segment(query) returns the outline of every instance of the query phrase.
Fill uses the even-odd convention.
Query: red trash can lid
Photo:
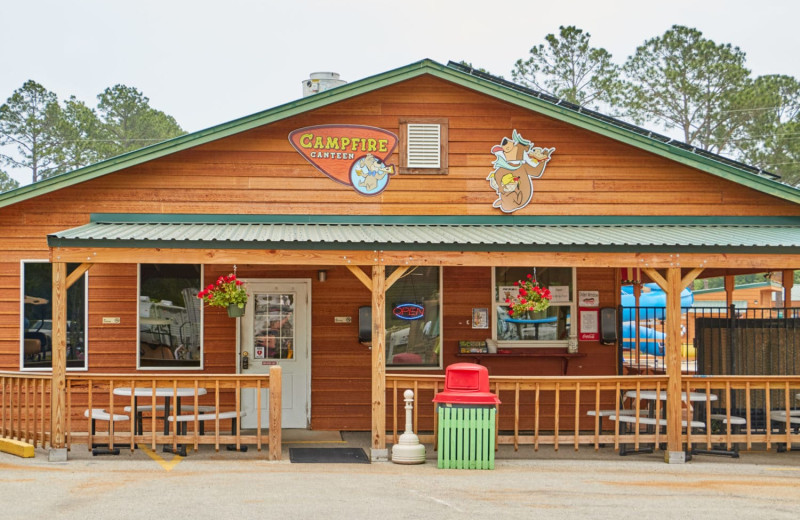
[[[456,363],[446,367],[445,382],[444,389],[434,397],[433,402],[438,403],[469,404],[490,405],[501,404],[497,396],[489,391],[489,380],[488,369],[484,366],[471,363]]]

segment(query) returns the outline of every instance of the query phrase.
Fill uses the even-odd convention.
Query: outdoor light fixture
[[[318,281],[321,282],[325,282],[327,278],[327,272],[324,270],[319,270],[317,274],[318,276]]]

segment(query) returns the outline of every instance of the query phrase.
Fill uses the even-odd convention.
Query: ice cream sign
[[[375,127],[355,125],[321,125],[297,129],[289,134],[289,141],[300,154],[318,170],[336,182],[350,186],[359,193],[365,195],[376,195],[387,187],[390,177],[396,173],[395,166],[386,164],[397,145],[398,139],[396,135],[388,131]]]

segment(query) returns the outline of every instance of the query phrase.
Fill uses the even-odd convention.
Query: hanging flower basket
[[[227,312],[229,317],[234,318],[238,318],[244,316],[245,312],[244,306],[240,307],[236,304],[229,304],[227,308]]]
[[[242,281],[237,279],[235,274],[230,274],[218,278],[215,284],[210,284],[203,290],[198,293],[197,297],[201,299],[210,306],[215,307],[224,307],[228,309],[228,315],[231,317],[240,317],[244,315],[245,305],[247,301],[247,293]]]
[[[512,298],[508,298],[505,303],[509,305],[508,316],[513,319],[523,319],[527,317],[529,312],[540,312],[546,310],[550,305],[552,295],[549,289],[540,287],[538,283],[529,273],[526,280],[519,280],[513,284],[519,288],[518,295]]]

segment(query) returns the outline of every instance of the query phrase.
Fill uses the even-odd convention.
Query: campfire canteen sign
[[[357,192],[364,195],[376,195],[386,188],[391,177],[396,171],[395,166],[385,164],[398,144],[398,137],[389,131],[374,127],[357,125],[320,125],[297,129],[289,134],[289,141],[300,154],[318,170],[336,182],[350,186]]]

